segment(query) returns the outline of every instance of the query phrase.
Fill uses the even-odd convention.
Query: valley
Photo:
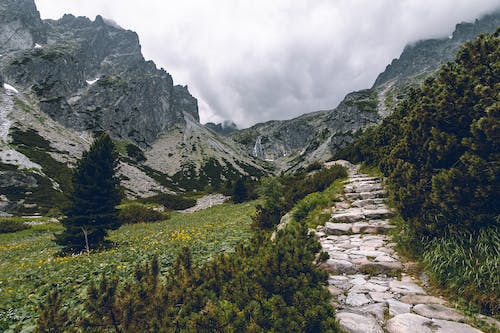
[[[144,57],[139,35],[101,16],[91,19],[66,13],[61,19],[42,19],[34,0],[1,0],[0,5],[0,331],[7,333],[80,332],[301,332],[393,333],[432,332],[494,333],[500,331],[499,295],[500,241],[499,209],[500,141],[500,11],[485,14],[470,23],[459,22],[450,37],[419,40],[408,44],[374,81],[373,86],[348,93],[336,107],[307,113],[292,119],[263,122],[241,129],[232,121],[200,123],[204,105],[164,69]]]

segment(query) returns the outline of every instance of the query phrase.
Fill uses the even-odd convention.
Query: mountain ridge
[[[477,19],[472,23],[458,23],[451,38],[423,40],[405,47],[400,56],[392,61],[383,72],[379,74],[371,88],[347,94],[336,108],[304,114],[298,117],[287,120],[274,120],[258,124],[231,134],[232,138],[245,146],[248,152],[259,158],[274,161],[281,170],[292,170],[303,167],[316,160],[323,161],[331,159],[340,148],[353,141],[358,133],[368,126],[380,123],[398,104],[411,88],[421,83],[443,64],[453,59],[456,53],[461,46],[481,33],[493,32],[500,24],[500,10]],[[296,145],[292,136],[299,137],[300,145]]]

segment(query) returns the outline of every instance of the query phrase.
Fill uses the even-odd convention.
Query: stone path
[[[349,179],[345,182],[342,200],[334,206],[331,221],[317,228],[316,233],[324,250],[331,256],[324,265],[330,273],[328,290],[334,295],[337,318],[343,330],[353,333],[425,333],[429,332],[450,333],[475,333],[480,331],[464,323],[466,318],[457,311],[447,306],[446,300],[428,295],[415,279],[405,273],[404,266],[394,249],[395,243],[391,242],[391,237],[385,234],[393,227],[388,220],[393,214],[384,203],[385,191],[379,179],[359,173],[358,168],[349,164]]]

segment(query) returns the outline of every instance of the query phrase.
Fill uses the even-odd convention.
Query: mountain
[[[60,20],[41,20],[33,0],[3,0],[0,5],[0,80],[4,88],[0,88],[0,193],[0,210],[13,210],[24,207],[34,211],[42,204],[40,198],[45,192],[52,198],[44,205],[49,208],[69,187],[70,169],[90,144],[94,133],[105,131],[110,133],[122,155],[120,175],[127,194],[133,197],[154,195],[155,193],[201,189],[207,186],[218,187],[224,182],[241,174],[257,176],[269,172],[266,165],[257,161],[232,141],[219,136],[199,123],[197,100],[189,92],[186,86],[174,85],[171,75],[143,57],[137,34],[99,16],[93,22],[87,18],[64,15]]]
[[[234,122],[230,121],[225,121],[221,123],[215,123],[209,122],[204,125],[207,128],[221,135],[226,136],[227,136],[239,130],[237,126]]]
[[[500,11],[478,19],[473,23],[458,23],[451,37],[419,41],[406,47],[398,59],[394,59],[378,77],[371,88],[347,94],[343,101],[334,109],[309,113],[290,120],[265,122],[236,132],[231,135],[234,140],[244,145],[247,151],[260,159],[271,160],[282,170],[294,169],[305,166],[315,160],[324,161],[332,158],[338,150],[354,140],[362,129],[381,122],[398,104],[411,88],[419,84],[432,74],[443,64],[453,59],[459,48],[466,42],[473,39],[481,33],[493,32],[500,24]]]

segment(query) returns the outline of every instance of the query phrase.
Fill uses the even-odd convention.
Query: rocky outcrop
[[[381,119],[377,109],[378,101],[377,93],[372,90],[363,90],[348,94],[336,109],[311,113],[286,121],[273,121],[256,125],[252,127],[234,133],[231,137],[236,141],[246,146],[247,150],[257,157],[277,162],[283,170],[307,164],[315,160],[324,161],[332,157],[337,150],[353,140],[352,134],[361,128],[377,122]]]
[[[500,12],[488,15],[477,20],[473,23],[463,23],[457,24],[455,30],[452,35],[447,38],[423,40],[411,45],[406,46],[399,58],[393,60],[387,67],[384,72],[379,75],[376,80],[373,87],[379,87],[390,81],[395,81],[398,85],[402,85],[410,78],[415,76],[422,75],[436,71],[440,65],[453,60],[460,47],[466,42],[473,39],[481,33],[490,33],[496,30],[500,25]]]
[[[171,76],[162,69],[157,69],[154,63],[143,58],[137,34],[110,23],[98,15],[94,22],[86,18],[66,15],[58,21],[51,20],[41,21],[32,0],[16,2],[12,1],[2,12],[6,18],[11,13],[19,13],[19,19],[13,20],[3,19],[0,23],[1,31],[17,30],[17,42],[9,43],[8,53],[0,61],[6,81],[19,87],[25,91],[32,91],[40,102],[40,108],[52,118],[69,127],[79,130],[97,131],[102,130],[109,131],[114,137],[129,140],[142,147],[147,147],[163,132],[184,121],[184,112],[199,120],[197,102],[189,93],[186,86],[174,86]]]
[[[232,121],[225,121],[221,123],[215,123],[209,122],[204,125],[207,128],[215,132],[220,135],[227,136],[239,130],[236,124]]]
[[[33,0],[3,0],[0,4],[0,54],[4,54],[9,51],[14,50],[20,50],[32,48],[37,44],[41,44],[46,42],[46,28],[40,17]]]
[[[384,202],[385,192],[380,180],[360,173],[357,167],[347,164],[349,168],[349,179],[345,182],[343,195],[333,208],[331,221],[317,228],[315,233],[321,244],[323,251],[327,252],[330,258],[323,265],[330,273],[328,288],[334,299],[334,304],[337,309],[336,318],[344,331],[351,333],[382,333],[441,332],[453,333],[457,332],[476,333],[480,331],[464,323],[468,320],[463,314],[449,307],[445,299],[428,295],[421,282],[407,274],[390,236],[385,233],[393,227],[387,219],[393,215]]]

